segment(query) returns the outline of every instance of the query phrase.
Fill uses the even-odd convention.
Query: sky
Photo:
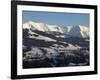
[[[90,19],[89,21],[90,17],[89,14],[83,13],[71,13],[57,12],[45,12],[41,11],[43,12],[37,11],[23,11],[22,14],[22,22],[24,23],[29,21],[38,22],[49,24],[53,25],[57,25],[61,27],[72,26],[78,25],[89,26]]]

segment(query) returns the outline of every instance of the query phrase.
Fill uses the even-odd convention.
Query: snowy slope
[[[30,21],[23,24],[23,29],[26,29],[24,28],[28,29],[32,29],[41,31],[46,32],[48,31],[51,32],[49,31],[54,32],[59,32],[63,33],[62,28],[61,28],[56,25],[51,25],[43,23],[39,23]]]
[[[45,32],[43,31],[47,31],[47,28],[45,24],[43,23],[38,23],[30,21],[28,22],[23,24],[23,29],[27,28],[28,29],[32,29],[41,31]]]
[[[73,26],[67,26],[62,28],[63,33],[67,34],[69,31],[70,33],[70,31],[72,27]]]
[[[42,35],[36,33],[31,31],[30,29],[28,33],[32,35],[27,36],[30,38],[34,38],[38,40],[43,40],[48,41],[52,41],[56,42],[56,40]],[[38,36],[35,36],[36,35]]]
[[[63,32],[62,28],[56,25],[52,25],[46,24],[46,25],[48,29],[48,31],[57,32],[63,33]]]

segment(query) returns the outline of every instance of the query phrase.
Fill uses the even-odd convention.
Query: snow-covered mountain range
[[[55,33],[53,32],[58,33],[65,35],[64,36],[64,37],[67,36],[65,37],[71,36],[69,37],[74,37],[87,38],[89,37],[89,27],[79,25],[75,26],[59,27],[61,26],[47,24],[43,23],[39,23],[30,21],[23,24],[23,29],[29,29],[36,30],[49,33]]]
[[[73,66],[84,66],[89,65],[89,27],[79,25],[77,26],[71,26],[61,27],[57,25],[52,25],[43,23],[39,23],[30,21],[23,24],[23,68],[33,68],[56,67]]]

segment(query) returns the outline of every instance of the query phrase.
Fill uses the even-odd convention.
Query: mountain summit
[[[70,31],[68,34],[73,37],[75,37],[88,38],[89,36],[89,28],[85,26],[77,25],[78,26],[74,26]]]

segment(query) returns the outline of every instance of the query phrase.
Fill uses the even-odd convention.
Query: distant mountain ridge
[[[29,29],[36,30],[49,33],[60,33],[57,35],[61,34],[63,34],[63,36],[64,37],[69,37],[67,36],[74,37],[87,38],[89,37],[89,27],[83,26],[81,25],[73,26],[61,27],[56,25],[52,25],[48,24],[35,22],[30,21],[23,24],[23,29]],[[59,35],[61,36],[62,36],[62,35]]]

